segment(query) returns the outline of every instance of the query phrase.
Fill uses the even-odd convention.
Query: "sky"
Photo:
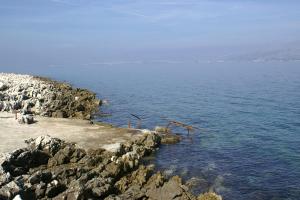
[[[181,60],[215,58],[229,55],[230,56],[244,52],[250,52],[299,47],[300,41],[300,0],[294,0],[0,0],[0,66],[45,66],[75,64],[99,64],[107,62],[134,62],[144,60]]]

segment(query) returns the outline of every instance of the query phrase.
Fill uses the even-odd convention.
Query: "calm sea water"
[[[111,117],[101,118],[100,120],[113,123],[121,126],[126,125],[131,113],[139,115],[143,119],[142,124],[144,128],[152,128],[158,125],[166,125],[165,117],[187,123],[202,128],[193,134],[192,140],[186,138],[179,144],[162,146],[153,161],[159,169],[165,170],[170,173],[180,174],[186,179],[196,177],[194,191],[198,192],[213,190],[223,195],[225,200],[234,199],[264,199],[269,200],[286,199],[293,200],[300,199],[300,62],[262,63],[239,63],[192,63],[170,64],[155,63],[141,64],[97,65],[81,67],[57,67],[34,69],[26,68],[7,68],[0,71],[21,72],[49,76],[55,79],[68,81],[79,87],[85,87],[97,92],[98,96],[109,100],[110,105],[102,108],[103,112],[112,113]],[[185,130],[175,129],[179,134],[186,135]],[[134,118],[130,120],[135,123]]]

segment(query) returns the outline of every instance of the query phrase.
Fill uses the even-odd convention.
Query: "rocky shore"
[[[160,172],[155,171],[153,165],[143,165],[143,159],[157,150],[160,144],[170,140],[169,136],[164,136],[157,131],[139,130],[139,136],[114,144],[107,144],[115,148],[102,148],[96,145],[91,148],[84,148],[84,143],[79,146],[77,144],[47,135],[36,137],[26,140],[27,147],[21,148],[0,156],[0,200],[41,199],[70,200],[98,199],[113,200],[133,199],[166,200],[221,200],[221,197],[212,192],[201,194],[196,196],[191,193],[180,177],[176,176],[167,178]],[[25,75],[7,74],[0,73],[0,111],[14,112],[17,110],[26,113],[34,114],[48,117],[90,119],[102,101],[96,99],[95,94],[83,89],[73,89],[70,85],[42,78]],[[91,131],[87,136],[95,141],[95,137],[101,127],[94,125],[84,125],[85,132]],[[120,140],[119,133],[125,134],[128,130],[117,130],[106,127],[104,136],[110,133],[115,136],[114,141]],[[64,122],[63,127],[68,127],[70,122]],[[39,127],[35,124],[24,127]],[[4,132],[0,130],[0,134],[7,136]]]
[[[174,176],[168,179],[163,176],[161,172],[154,172],[154,165],[145,166],[141,164],[142,158],[150,154],[157,149],[160,143],[160,136],[152,132],[148,132],[138,139],[126,142],[121,145],[117,151],[113,152],[104,150],[100,148],[87,151],[76,146],[75,144],[66,142],[57,138],[52,138],[49,136],[41,136],[37,138],[27,140],[27,148],[22,148],[15,151],[2,157],[0,161],[0,199],[47,199],[64,200],[87,199],[122,200],[128,199],[179,200],[209,200],[220,200],[221,197],[213,193],[202,194],[197,197],[190,193],[188,187],[183,184],[180,177]]]
[[[26,75],[0,73],[0,111],[19,111],[25,114],[33,114],[50,117],[68,118],[91,119],[92,114],[98,110],[101,103],[101,101],[97,99],[95,94],[85,89],[73,88],[68,83],[62,83],[45,78]]]

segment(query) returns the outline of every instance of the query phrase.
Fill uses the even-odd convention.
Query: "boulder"
[[[19,175],[26,174],[30,168],[38,167],[38,166],[42,165],[47,164],[49,157],[49,155],[43,151],[37,150],[20,149],[20,150],[14,152],[3,162],[2,166],[5,171],[10,173],[14,177]]]
[[[85,151],[82,149],[76,148],[75,145],[71,144],[67,144],[64,148],[60,149],[53,157],[49,159],[48,166],[51,167],[58,165],[66,164],[71,162],[72,163],[78,162],[81,159],[86,155]]]
[[[85,185],[85,190],[84,192],[86,197],[91,198],[96,198],[100,199],[104,197],[109,195],[110,191],[111,193],[113,189],[113,184],[112,186],[113,181],[112,178],[106,178],[99,177],[89,180]]]
[[[176,176],[171,177],[168,181],[165,181],[164,177],[160,174],[162,173],[157,173],[150,178],[146,186],[147,190],[146,194],[149,199],[158,200],[162,199],[167,200],[196,200],[196,197],[192,195],[192,194],[188,192],[188,188],[183,185],[180,177]]]
[[[176,198],[174,197],[177,197],[182,196],[183,192],[183,190],[181,187],[181,180],[179,177],[175,176],[176,177],[173,177],[161,187],[156,188],[152,188],[148,190],[146,194],[150,199],[157,200],[162,199],[167,200],[171,200]]]
[[[8,89],[8,87],[5,83],[1,82],[0,83],[0,91],[3,91]]]
[[[43,171],[38,171],[34,173],[30,176],[29,175],[28,182],[33,185],[36,184],[37,184],[41,182],[48,183],[50,182],[52,178],[52,174],[51,172]]]
[[[152,172],[153,172],[153,166],[151,165],[146,167],[143,165],[136,170],[130,174],[121,178],[118,182],[116,182],[115,186],[119,191],[123,192],[127,191],[130,187],[135,186],[137,186],[141,188],[147,182],[150,177]]]
[[[52,138],[51,136],[47,135],[43,136],[40,136],[34,139],[31,139],[25,140],[25,142],[30,148],[31,149],[36,150],[34,149],[43,151],[47,153],[51,156],[53,156],[62,148],[66,145],[65,142],[57,138]]]
[[[19,119],[19,123],[24,124],[30,124],[34,123],[34,118],[32,114],[24,114],[26,115],[22,115],[20,121]]]

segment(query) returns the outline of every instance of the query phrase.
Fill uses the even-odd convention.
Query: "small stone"
[[[32,114],[25,114],[27,115],[22,115],[22,121],[26,124],[30,124],[34,123],[34,118]]]

